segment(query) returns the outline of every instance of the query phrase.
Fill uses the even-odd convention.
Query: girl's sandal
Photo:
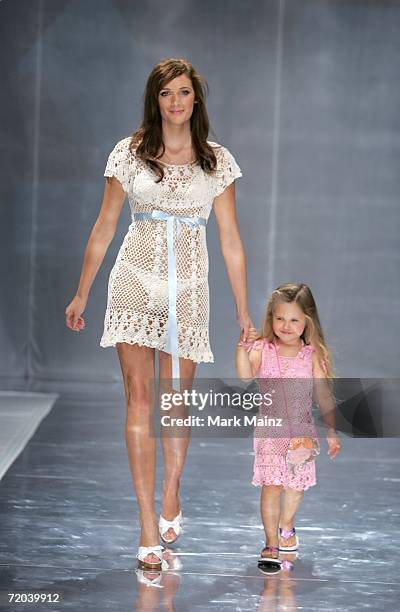
[[[279,545],[279,551],[284,552],[292,552],[297,550],[299,545],[299,541],[296,532],[295,528],[294,527],[290,529],[285,529],[279,528],[279,539],[285,540],[286,539],[287,540],[295,536],[295,544],[290,546],[285,546]]]
[[[277,547],[267,546],[262,549],[258,562],[259,564],[266,563],[274,563],[280,565],[281,563],[280,559],[278,558],[279,554],[279,548]],[[262,554],[266,552],[267,553],[265,556]]]
[[[258,569],[262,576],[267,576],[279,573],[281,571],[282,565],[278,563],[274,562],[275,563],[268,562],[266,563],[258,563]]]
[[[138,568],[141,569],[148,570],[161,571],[162,569],[163,553],[165,549],[164,547],[160,545],[146,547],[144,546],[139,546],[137,555],[136,556],[138,560]],[[144,560],[149,554],[153,554],[160,560],[157,562],[149,562]]]
[[[178,515],[172,521],[166,520],[161,514],[159,520],[159,532],[161,540],[166,544],[173,544],[178,538],[182,531],[183,518],[181,510]],[[169,540],[165,539],[164,536],[169,529],[172,528],[176,535],[175,539]]]

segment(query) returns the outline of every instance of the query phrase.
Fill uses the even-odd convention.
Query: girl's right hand
[[[80,316],[84,311],[86,306],[87,300],[76,295],[71,302],[66,308],[65,312],[66,318],[66,326],[70,329],[78,332],[84,329],[85,325],[84,319]]]
[[[246,341],[244,341],[244,333],[242,332],[239,339],[239,346],[243,345],[241,344],[242,342],[247,343],[251,343],[260,338],[260,335],[256,328],[252,327],[249,327],[249,328]]]

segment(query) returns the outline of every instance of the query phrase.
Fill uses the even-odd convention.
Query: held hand
[[[258,331],[255,327],[249,327],[249,329],[247,339],[248,342],[254,342],[254,341],[259,339],[260,337],[260,335]]]
[[[328,449],[327,453],[331,459],[333,459],[337,456],[340,451],[341,446],[339,437],[335,434],[331,434],[327,436]]]
[[[239,325],[242,331],[241,340],[245,342],[255,340],[259,337],[256,329],[252,321],[247,313],[240,315],[238,313],[237,320]]]
[[[77,332],[81,331],[85,328],[85,324],[84,320],[81,316],[86,306],[87,300],[83,299],[78,296],[75,296],[71,303],[67,306],[65,311],[66,319],[66,326],[70,329]]]
[[[238,346],[244,347],[244,348],[248,349],[253,342],[257,340],[261,337],[259,333],[256,328],[252,327],[249,327],[249,330],[247,336],[247,340],[248,341],[244,340],[244,332],[241,332],[238,342]]]

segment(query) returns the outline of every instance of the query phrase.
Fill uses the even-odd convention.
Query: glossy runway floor
[[[259,512],[259,490],[250,484],[252,466],[251,439],[210,439],[192,438],[181,488],[185,530],[169,559],[171,569],[163,573],[158,587],[141,584],[136,575],[137,516],[124,443],[124,401],[59,401],[0,483],[1,557],[1,610],[143,611],[148,610],[205,611],[343,610],[398,609],[400,590],[398,585],[399,463],[399,441],[395,439],[377,440],[344,439],[341,454],[334,463],[326,456],[324,448],[317,465],[318,485],[307,492],[296,524],[300,540],[300,555],[279,574],[267,576],[260,575],[256,562],[263,540]],[[7,604],[6,595],[12,592],[61,593],[61,603],[31,604]],[[158,492],[162,480],[158,474]]]

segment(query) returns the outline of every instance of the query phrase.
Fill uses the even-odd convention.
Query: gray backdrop
[[[300,0],[146,0],[3,0],[0,4],[1,71],[3,88],[1,100],[1,250],[0,387],[72,391],[98,382],[106,389],[121,389],[119,365],[115,348],[100,349],[108,276],[130,220],[127,201],[114,240],[94,284],[85,314],[87,329],[79,335],[65,329],[64,312],[77,287],[84,248],[101,203],[105,162],[114,144],[137,128],[142,113],[142,95],[148,73],[161,58],[186,56],[209,81],[208,109],[214,132],[209,137],[226,145],[235,156],[245,176],[237,181],[238,216],[248,258],[250,307],[254,322],[259,326],[266,295],[278,284],[288,281],[306,281],[314,291],[324,327],[341,376],[396,377],[399,363],[399,213],[400,3],[392,1]],[[211,304],[211,338],[216,364],[199,366],[198,376],[234,376],[234,346],[238,335],[235,311],[212,218],[208,228]]]

